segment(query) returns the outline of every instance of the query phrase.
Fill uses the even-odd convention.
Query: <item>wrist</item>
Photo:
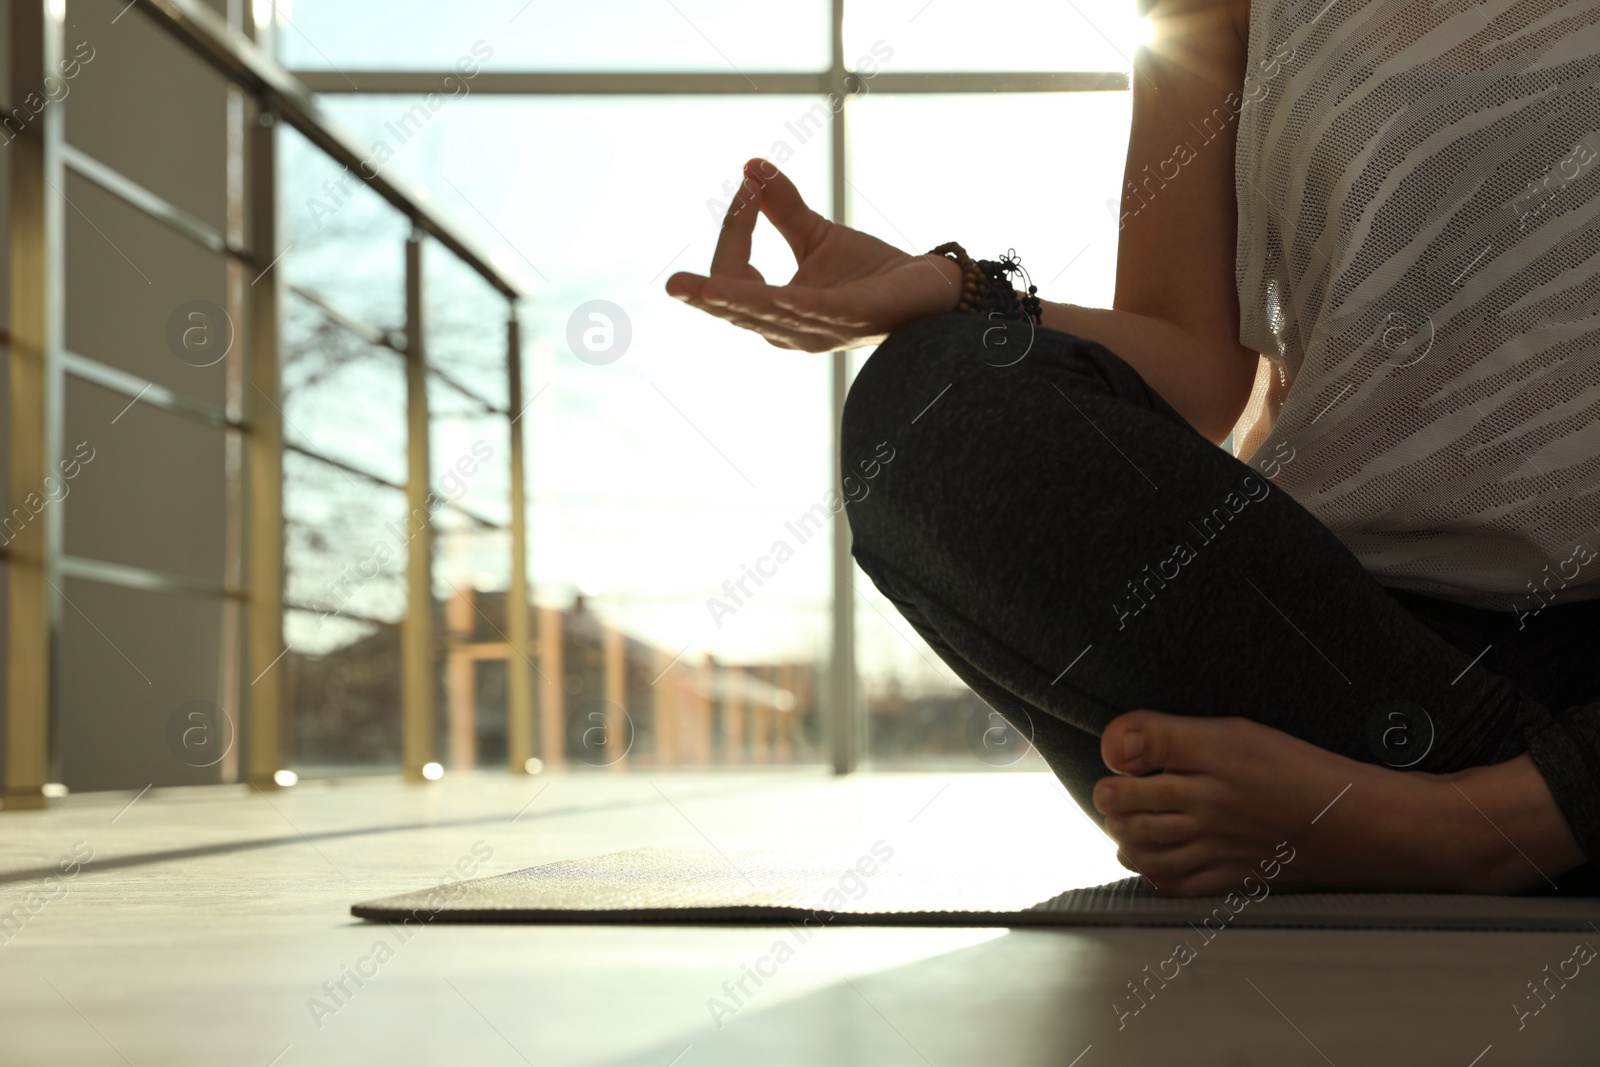
[[[941,313],[955,310],[963,291],[963,271],[961,266],[947,255],[930,253],[918,258],[930,261],[946,284],[939,299],[938,309]]]

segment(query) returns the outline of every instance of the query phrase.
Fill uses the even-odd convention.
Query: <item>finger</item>
[[[752,235],[759,212],[758,208],[762,193],[760,185],[747,176],[741,182],[724,217],[710,269],[711,276],[729,275],[740,276],[749,268]]]
[[[703,298],[704,290],[709,278],[703,275],[679,271],[670,276],[665,285],[665,290],[669,295],[681,300],[699,300]],[[735,279],[719,279],[719,285],[724,281],[735,281],[760,286],[767,285],[761,273],[753,267],[746,267],[746,277]]]
[[[704,285],[707,280],[705,276],[681,271],[675,273],[668,278],[665,287],[667,294],[681,300],[694,300],[699,298]]]
[[[783,307],[779,302],[784,293],[794,287],[779,287],[742,279],[718,278],[709,280],[701,289],[699,298],[709,304],[737,309],[744,314],[768,320],[791,328],[835,335],[841,334],[834,324],[794,307]]]
[[[850,328],[865,329],[872,325],[873,302],[868,293],[860,286],[837,288],[822,288],[800,285],[786,285],[775,289],[772,294],[774,306],[815,322]]]
[[[890,306],[901,309],[911,318],[953,310],[961,281],[959,270],[952,261],[944,260],[955,273],[954,279],[933,257],[917,257],[886,276],[868,278],[854,284],[819,286],[792,282],[773,291],[773,300],[780,307],[802,314],[809,319],[855,331],[874,332],[883,322],[883,307]]]
[[[813,352],[830,351],[841,347],[841,340],[834,335],[807,330],[802,326],[774,321],[750,315],[728,305],[712,304],[696,299],[685,298],[685,302],[719,318],[760,334],[769,341],[781,347]]]
[[[829,225],[828,221],[806,204],[792,181],[773,164],[757,157],[746,164],[746,173],[761,190],[759,207],[785,239],[798,260],[803,259]]]
[[[800,351],[815,352],[831,351],[842,346],[837,338],[793,328],[766,320],[735,314],[726,316],[726,320],[758,334],[776,346]]]
[[[760,281],[724,278],[710,278],[701,283],[691,302],[708,310],[725,309],[750,318],[763,320],[787,331],[824,339],[834,348],[847,347],[847,339],[856,335],[841,330],[835,324],[790,311],[777,305],[773,297],[784,289]]]

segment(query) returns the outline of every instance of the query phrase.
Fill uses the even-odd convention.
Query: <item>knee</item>
[[[846,396],[841,423],[841,451],[847,474],[855,457],[869,455],[888,427],[907,427],[944,390],[963,361],[974,359],[973,351],[981,346],[982,319],[954,312],[917,318],[902,325],[877,347],[857,374]]]
[[[912,319],[898,327],[870,356],[857,376],[850,394],[891,395],[943,376],[947,380],[951,371],[975,358],[974,352],[980,350],[983,321],[974,315],[949,312]]]
[[[987,324],[975,315],[948,313],[917,318],[901,326],[872,353],[851,384],[842,413],[839,456],[841,484],[855,546],[887,555],[904,547],[908,529],[926,527],[928,513],[951,488],[938,472],[948,472],[947,458],[962,451],[966,427],[949,416],[972,400],[972,381],[984,368],[982,336]]]

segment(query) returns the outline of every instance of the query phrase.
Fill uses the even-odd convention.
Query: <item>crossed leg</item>
[[[857,562],[965,682],[1033,741],[1071,795],[1116,838],[1124,858],[1164,893],[1219,892],[1286,841],[1296,856],[1288,882],[1370,888],[1522,888],[1584,860],[1528,757],[1526,737],[1549,726],[1549,709],[1435,634],[1395,602],[1323,525],[1271,483],[1278,466],[1294,462],[1290,446],[1256,467],[1243,464],[1200,437],[1120,359],[1097,344],[1053,330],[1039,329],[1023,358],[996,358],[982,320],[952,313],[911,322],[875,352],[849,392],[840,442],[846,475],[887,444],[895,450],[866,497],[848,508]],[[1540,864],[1488,863],[1481,812],[1466,820],[1468,794],[1523,805]]]

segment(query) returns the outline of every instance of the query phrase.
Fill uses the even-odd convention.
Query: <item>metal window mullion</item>
[[[406,325],[408,504],[407,524],[416,523],[407,558],[407,608],[401,630],[402,770],[407,781],[423,781],[423,766],[434,760],[436,714],[433,669],[432,592],[433,527],[427,502],[431,494],[430,430],[428,413],[422,232],[417,230],[407,239],[405,251]]]
[[[520,96],[811,95],[832,92],[838,84],[833,70],[816,71],[738,72],[611,71],[585,72],[482,71],[472,79],[472,94]],[[873,92],[911,94],[1126,91],[1129,87],[1128,71],[919,71],[881,70],[872,76]],[[294,70],[291,75],[317,95],[425,95],[437,91],[449,71],[409,70],[361,71],[359,87],[335,70]]]
[[[831,574],[832,582],[832,640],[828,694],[832,765],[836,774],[848,774],[859,766],[861,725],[855,652],[855,606],[851,536],[847,519],[841,512],[833,518]],[[847,91],[843,44],[843,23],[845,0],[831,0],[831,89],[844,95],[831,127],[831,218],[842,225],[848,222],[847,118],[851,99]],[[832,468],[831,481],[843,500],[841,444],[839,431],[848,384],[848,351],[838,350],[831,354],[831,409],[830,428]]]
[[[8,490],[4,517],[9,518],[32,495],[44,492],[44,478],[58,467],[62,421],[60,351],[62,333],[63,231],[60,153],[64,100],[43,107],[11,140],[10,262],[11,344],[9,353]],[[53,710],[61,619],[60,571],[61,509],[45,506],[9,540],[7,593],[4,809],[19,810],[45,806],[43,786],[57,774]],[[26,109],[25,100],[42,94],[46,74],[56,70],[62,51],[62,23],[50,13],[49,0],[13,0],[9,28],[12,104]]]

